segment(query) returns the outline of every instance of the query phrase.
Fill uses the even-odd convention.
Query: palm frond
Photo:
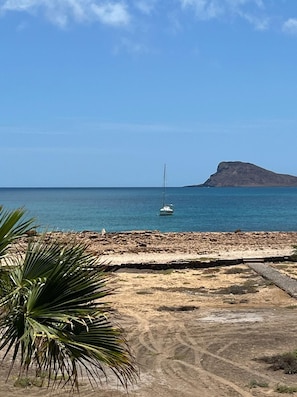
[[[25,220],[23,220],[26,210],[22,208],[17,209],[13,210],[6,210],[0,205],[0,259],[5,254],[7,249],[11,243],[23,235],[34,227],[34,219],[32,218]]]
[[[110,309],[105,300],[112,291],[107,287],[108,275],[105,268],[87,251],[85,246],[71,242],[62,244],[58,241],[47,242],[41,238],[30,241],[25,255],[20,255],[14,266],[6,267],[0,274],[3,278],[3,292],[0,298],[0,327],[2,331],[0,349],[6,349],[6,355],[11,350],[13,354],[13,363],[20,355],[21,369],[26,370],[33,366],[38,371],[49,371],[49,380],[57,381],[59,374],[74,387],[77,383],[79,369],[85,369],[90,377],[95,379],[97,371],[105,373],[105,368],[110,368],[124,385],[135,378],[136,371],[133,359],[120,327],[112,325],[108,316]],[[96,370],[90,372],[89,365]]]

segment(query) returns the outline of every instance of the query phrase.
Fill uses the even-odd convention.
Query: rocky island
[[[279,174],[265,169],[250,163],[236,161],[231,162],[222,162],[218,165],[216,173],[211,175],[203,184],[197,185],[192,185],[192,187],[297,187],[297,177],[285,174]]]

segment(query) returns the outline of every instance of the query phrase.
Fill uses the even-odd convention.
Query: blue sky
[[[169,186],[180,186],[202,183],[214,172],[221,161],[247,161],[276,172],[297,175],[297,0],[58,0],[0,0],[0,162],[1,172],[0,187],[91,186],[160,186],[162,182],[163,164],[167,164]]]

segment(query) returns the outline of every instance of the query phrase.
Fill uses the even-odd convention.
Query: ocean
[[[27,211],[28,216],[35,218],[40,230],[55,231],[100,231],[104,229],[108,232],[118,232],[138,230],[157,230],[161,232],[186,232],[197,231],[224,232],[240,230],[245,231],[297,231],[297,188],[181,188],[167,188],[167,203],[173,203],[175,211],[173,216],[163,217],[159,216],[159,212],[162,202],[162,188],[0,188],[0,204],[9,209],[24,207]]]

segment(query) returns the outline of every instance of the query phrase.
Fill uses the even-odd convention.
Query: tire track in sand
[[[211,368],[205,369],[202,365],[204,356],[209,355],[219,361],[223,367],[234,366],[234,362],[223,358],[218,355],[210,353],[197,343],[197,339],[190,336],[186,331],[186,324],[178,319],[174,316],[169,314],[170,320],[165,322],[160,326],[159,320],[153,317],[145,319],[135,313],[129,312],[137,321],[137,325],[133,333],[133,348],[136,354],[136,359],[140,366],[141,373],[146,373],[146,368],[150,369],[152,377],[150,386],[152,390],[157,386],[160,395],[160,388],[162,389],[161,396],[173,396],[171,388],[175,384],[174,393],[179,392],[181,396],[198,396],[209,395],[225,397],[252,397],[251,393],[229,380],[212,372]],[[243,366],[238,365],[238,369],[248,372],[255,377],[256,373]],[[140,374],[140,383],[142,378],[142,374]],[[165,325],[169,323],[170,327]]]

